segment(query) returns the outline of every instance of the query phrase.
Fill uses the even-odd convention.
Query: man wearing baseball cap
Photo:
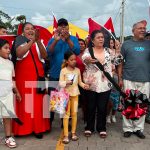
[[[54,34],[54,37],[48,42],[47,49],[48,56],[50,60],[49,80],[50,81],[59,81],[59,77],[61,69],[61,66],[63,62],[64,58],[64,54],[69,50],[73,51],[77,56],[80,52],[80,47],[78,41],[78,39],[76,37],[69,34],[69,25],[67,20],[63,18],[62,18],[58,20],[58,26]],[[50,117],[50,122],[52,126],[52,122],[54,119],[54,114],[55,113],[51,112]],[[49,94],[51,90],[54,90],[54,87],[50,87],[50,86],[52,86],[50,83],[49,87]]]

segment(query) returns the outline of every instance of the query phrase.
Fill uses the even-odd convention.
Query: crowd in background
[[[16,147],[16,143],[13,136],[22,136],[34,134],[36,138],[42,139],[44,132],[50,132],[53,128],[53,124],[55,113],[53,112],[48,112],[49,103],[44,99],[44,95],[51,95],[51,91],[56,89],[49,83],[48,88],[44,94],[39,94],[34,87],[32,91],[32,98],[27,94],[31,93],[31,89],[27,87],[26,83],[33,81],[32,84],[37,85],[37,77],[45,77],[45,71],[48,75],[48,81],[57,81],[60,87],[64,89],[69,95],[68,107],[66,112],[64,118],[60,119],[61,125],[64,131],[63,143],[68,144],[70,140],[69,137],[69,120],[71,123],[71,139],[76,142],[79,138],[76,132],[78,105],[81,106],[83,114],[83,118],[85,125],[84,135],[87,137],[91,136],[93,132],[97,131],[101,138],[106,138],[107,134],[106,123],[116,123],[116,115],[120,102],[121,97],[120,94],[108,79],[102,71],[98,68],[97,63],[99,62],[121,88],[125,90],[128,89],[138,90],[145,94],[149,97],[150,89],[150,42],[148,38],[149,34],[148,32],[145,36],[146,30],[146,26],[141,22],[134,23],[132,30],[133,34],[133,38],[126,41],[121,45],[118,40],[111,39],[109,47],[104,47],[105,39],[105,33],[100,30],[94,30],[88,39],[79,39],[76,37],[69,34],[69,25],[67,20],[63,18],[58,20],[58,27],[46,46],[41,42],[39,30],[35,29],[33,23],[26,22],[23,26],[21,35],[17,36],[13,44],[13,49],[15,53],[15,66],[12,62],[9,57],[11,53],[8,41],[0,38],[0,90],[0,110],[5,130],[5,143],[9,148]],[[134,133],[140,138],[145,139],[144,131],[145,115],[146,117],[146,122],[150,123],[150,109],[148,108],[147,114],[142,115],[139,119],[133,120],[123,115],[123,125],[124,137],[128,138]],[[11,123],[10,115],[7,110],[7,109],[17,116],[23,123],[22,125],[19,124],[13,119]],[[7,35],[7,29],[2,26],[0,28],[0,35]],[[13,93],[16,94],[15,101],[15,107],[13,107]],[[49,117],[45,117],[43,114],[46,110]],[[45,64],[45,60],[49,60],[49,64]],[[45,65],[48,65],[48,70],[45,70]],[[3,83],[5,88],[1,88]]]

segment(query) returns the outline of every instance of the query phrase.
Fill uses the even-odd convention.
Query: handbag
[[[45,94],[46,92],[46,88],[45,77],[43,77],[39,76],[38,70],[36,64],[32,51],[30,50],[31,55],[33,60],[36,71],[37,77],[37,83],[36,92],[39,94]]]
[[[50,105],[49,109],[51,112],[55,112],[61,115],[64,115],[66,111],[69,99],[69,94],[63,89],[62,88],[59,92],[58,90],[51,91],[50,98]]]

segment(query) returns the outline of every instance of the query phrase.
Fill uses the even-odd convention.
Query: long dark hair
[[[67,62],[69,58],[73,55],[75,54],[70,50],[68,51],[64,54],[64,61],[62,65],[62,69],[63,68],[67,66]]]
[[[9,44],[9,42],[8,41],[4,39],[0,39],[0,50],[5,44]]]
[[[114,44],[113,48],[116,49],[115,46],[115,40],[111,38],[109,42],[109,49],[110,47],[110,41],[112,40]]]

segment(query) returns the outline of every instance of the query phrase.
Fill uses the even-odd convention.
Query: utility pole
[[[125,0],[122,0],[121,7],[121,35],[120,39],[121,45],[124,41],[124,10]]]
[[[122,12],[120,12],[120,17],[119,15],[120,19],[120,44],[122,40],[122,32],[121,34],[122,28]]]

